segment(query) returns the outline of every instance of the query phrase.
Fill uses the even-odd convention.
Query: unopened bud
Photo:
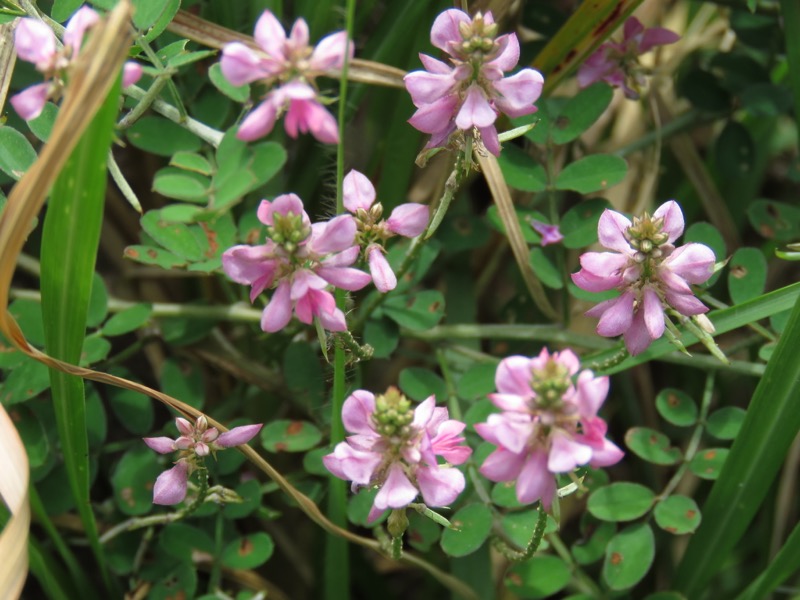
[[[712,334],[716,332],[715,328],[713,324],[707,316],[703,314],[693,315],[693,318],[696,323],[701,329],[707,333]]]
[[[390,514],[387,521],[387,530],[392,538],[401,538],[409,525],[409,521],[406,514],[406,508],[400,509],[393,509]]]

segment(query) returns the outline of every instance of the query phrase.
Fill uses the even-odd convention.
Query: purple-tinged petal
[[[281,330],[289,323],[292,313],[292,306],[290,298],[290,285],[288,281],[282,281],[274,293],[268,304],[263,311],[261,321],[261,330],[272,333]]]
[[[570,275],[572,280],[575,285],[584,290],[592,292],[600,292],[614,289],[623,281],[620,276],[605,277],[596,275],[584,269]]]
[[[263,137],[271,132],[274,126],[277,116],[277,107],[271,100],[269,95],[265,100],[258,105],[255,109],[248,114],[238,128],[236,135],[237,139],[244,141],[252,141]]]
[[[632,356],[638,355],[648,348],[653,340],[645,324],[644,311],[640,308],[634,315],[631,325],[623,336],[626,347]]]
[[[33,18],[24,18],[19,20],[18,24],[14,33],[14,45],[19,59],[35,64],[39,71],[48,71],[55,57],[56,51],[56,41],[54,33],[45,23]]]
[[[342,408],[342,421],[345,428],[348,432],[366,435],[376,435],[372,422],[372,416],[375,411],[375,395],[365,390],[355,390],[345,401]]]
[[[495,99],[495,105],[504,113],[511,117],[519,117],[536,112],[537,108],[532,104],[540,97],[544,81],[541,73],[532,69],[524,69],[513,76],[504,78],[494,83],[494,88],[503,96]]]
[[[420,107],[408,121],[413,127],[424,133],[433,134],[450,128],[450,123],[453,117],[459,102],[459,97],[455,94],[450,94],[424,106]]]
[[[297,137],[299,133],[305,133],[310,132],[319,142],[330,144],[338,144],[338,126],[335,118],[320,104],[314,100],[291,100],[285,119],[285,128],[290,137]]]
[[[644,321],[651,339],[658,339],[663,335],[665,327],[664,310],[658,295],[653,289],[646,287],[643,293],[643,299],[642,306],[638,309],[644,312]]]
[[[233,42],[225,45],[222,50],[222,56],[220,62],[221,73],[233,86],[241,86],[272,75],[272,71],[261,57],[250,48],[239,42]]]
[[[80,50],[85,32],[101,19],[96,11],[84,5],[71,17],[66,26],[64,31],[63,40],[64,46],[72,49],[73,60]]]
[[[620,213],[609,209],[605,209],[600,218],[598,224],[598,235],[599,241],[604,247],[630,256],[633,252],[627,237],[627,231],[632,225],[631,221],[626,217]]]
[[[434,454],[442,456],[448,463],[455,465],[461,464],[467,460],[473,451],[468,446],[464,445],[465,439],[461,434],[466,426],[464,423],[454,420],[447,420],[439,426],[436,434],[431,440],[431,447]],[[434,466],[435,462],[430,465]]]
[[[276,213],[286,217],[290,215],[301,216],[304,224],[310,224],[310,219],[305,211],[302,200],[295,193],[277,195],[272,202],[264,200],[260,203],[257,211],[257,215],[260,221],[266,225],[270,226],[274,225],[274,220],[273,215]]]
[[[354,52],[354,46],[348,39],[345,31],[340,31],[329,35],[320,40],[316,46],[309,60],[309,65],[312,70],[319,71],[327,71],[331,69],[339,69],[343,66],[345,55],[349,54],[351,59]]]
[[[294,273],[292,280],[290,298],[293,301],[298,300],[308,294],[310,290],[319,290],[324,289],[328,285],[327,281],[315,273],[306,269],[300,269]]]
[[[397,285],[397,279],[395,274],[385,257],[382,248],[376,245],[372,245],[367,252],[367,257],[371,276],[375,286],[380,293],[385,293],[394,289]]]
[[[362,289],[373,280],[373,276],[355,268],[339,267],[327,267],[323,266],[317,268],[317,274],[329,283],[341,289],[349,291],[356,291]]]
[[[343,202],[346,209],[354,214],[359,208],[368,211],[374,202],[376,195],[374,186],[366,176],[353,168],[343,179]]]
[[[561,233],[558,225],[554,225],[538,221],[539,220],[532,219],[530,223],[532,228],[541,236],[541,246],[545,246],[562,242],[564,237]]]
[[[430,73],[426,71],[415,71],[408,74],[404,77],[405,86],[410,95],[415,106],[419,107],[426,104],[429,104],[449,94],[455,83],[454,73],[452,69],[448,72],[443,74],[437,73]]]
[[[323,463],[330,472],[342,479],[349,480],[361,485],[370,485],[374,472],[382,462],[382,455],[375,453],[358,450],[352,447],[346,442],[340,442],[335,448],[333,453],[323,457]]]
[[[625,332],[631,328],[634,317],[634,304],[635,294],[631,291],[627,291],[619,297],[613,300],[613,304],[610,304],[601,317],[597,327],[597,333],[602,336],[607,337],[615,337]]]
[[[334,308],[332,311],[315,313],[325,329],[332,332],[347,331],[347,326],[344,314],[340,309]]]
[[[660,280],[662,289],[666,292],[668,291],[673,293],[693,295],[692,289],[686,281],[667,267],[658,269],[658,279]]]
[[[448,42],[460,42],[462,39],[459,29],[459,24],[463,22],[468,24],[472,23],[470,17],[463,11],[456,9],[449,9],[439,14],[432,25],[430,42],[436,47],[442,50],[448,51]]]
[[[497,43],[501,45],[502,49],[495,59],[489,62],[494,66],[505,72],[509,71],[515,67],[519,61],[520,53],[520,47],[518,38],[515,33],[510,33],[497,38]]]
[[[489,400],[496,406],[502,410],[508,411],[523,412],[527,411],[528,407],[528,400],[516,394],[492,393],[488,395]],[[528,396],[532,395],[529,390]]]
[[[309,44],[309,28],[307,22],[302,18],[298,18],[293,25],[289,35],[289,40],[296,50],[307,48]]]
[[[360,254],[360,246],[355,245],[340,252],[330,255],[320,263],[325,267],[346,267],[352,265],[358,258]]]
[[[501,445],[510,451],[519,454],[524,453],[531,437],[535,426],[530,415],[510,412],[489,415],[487,422],[494,426],[494,435]]]
[[[153,489],[153,503],[160,505],[172,505],[180,503],[185,498],[187,490],[188,474],[189,465],[183,460],[179,460],[172,468],[161,473],[156,480]]]
[[[421,62],[426,70],[431,73],[441,75],[450,73],[454,70],[453,67],[444,62],[427,55],[419,53],[419,57]]]
[[[349,215],[340,215],[332,219],[325,223],[323,228],[315,228],[311,240],[309,244],[313,251],[320,254],[326,254],[344,251],[353,245],[357,230],[357,226],[353,217]]]
[[[501,149],[499,138],[496,128],[493,124],[487,127],[478,127],[482,143],[488,152],[495,156],[499,156]]]
[[[398,235],[411,238],[419,235],[424,231],[428,224],[429,220],[429,206],[415,203],[405,203],[395,207],[386,223],[387,228],[392,232]]]
[[[223,448],[228,448],[244,444],[250,441],[262,428],[264,424],[252,424],[243,426],[236,427],[219,435],[215,442],[216,445]]]
[[[458,469],[434,467],[420,467],[415,474],[425,505],[437,507],[451,505],[465,488],[465,477]]]
[[[491,106],[483,90],[477,84],[473,84],[468,88],[466,96],[461,107],[456,116],[455,122],[457,127],[462,130],[470,130],[474,127],[487,127],[494,124],[497,117],[495,110]]]
[[[414,417],[411,425],[419,430],[424,430],[434,413],[436,406],[436,400],[435,396],[431,395],[414,408]]]
[[[176,427],[182,436],[186,436],[189,437],[193,436],[195,429],[194,425],[186,419],[181,417],[177,417],[175,423],[176,423]]]
[[[411,483],[399,463],[394,463],[389,469],[387,479],[383,484],[374,501],[374,506],[381,509],[392,508],[401,508],[405,507],[412,502],[418,494],[417,488]]]
[[[531,361],[528,357],[514,355],[501,360],[496,371],[495,380],[496,389],[503,394],[511,394],[519,396],[525,399],[530,399],[533,395],[531,388],[532,375],[531,368]]]
[[[592,448],[574,440],[570,437],[562,433],[557,433],[552,436],[552,441],[547,464],[549,471],[553,473],[566,473],[572,471],[577,467],[587,463],[591,460],[592,454]]]
[[[643,54],[649,51],[655,46],[668,45],[676,42],[680,39],[680,35],[670,30],[664,28],[656,27],[645,30],[641,37],[639,45],[639,52]]]
[[[662,262],[662,268],[665,267],[689,283],[699,284],[708,280],[713,273],[715,258],[714,252],[706,245],[699,243],[689,243],[678,248]]]
[[[122,83],[123,88],[136,84],[141,78],[143,71],[142,66],[138,63],[134,61],[126,61],[123,66]]]
[[[621,283],[621,272],[628,266],[629,260],[628,255],[611,252],[584,252],[580,258],[580,263],[583,269],[592,275],[598,277],[602,277],[608,280],[609,284],[614,283],[608,289],[615,287]]]
[[[684,218],[680,206],[673,199],[659,206],[653,214],[653,219],[663,218],[664,222],[662,228],[662,232],[667,233],[668,237],[667,243],[672,243],[683,234],[684,226]]]
[[[174,440],[165,436],[149,438],[142,438],[146,445],[153,450],[161,454],[166,454],[174,452],[176,449]]]
[[[238,283],[253,286],[251,301],[267,287],[271,286],[278,266],[277,261],[269,257],[268,252],[271,247],[270,243],[258,246],[250,246],[240,245],[230,248],[223,253],[222,258],[223,270],[229,278]]]
[[[502,447],[498,447],[497,449],[487,456],[479,470],[481,474],[490,480],[496,482],[503,482],[516,480],[519,475],[524,463],[525,455],[521,455],[513,453]]]
[[[40,115],[47,101],[50,87],[50,83],[42,83],[27,88],[21,92],[11,97],[10,101],[15,110],[21,118],[27,121],[34,119]]]
[[[618,64],[609,58],[609,52],[610,46],[607,44],[603,44],[580,66],[576,77],[580,88],[584,88],[603,80],[611,73],[615,71],[621,72]],[[621,74],[623,81],[625,74]]]
[[[274,60],[283,61],[286,57],[284,52],[284,48],[286,41],[286,36],[284,28],[278,20],[270,11],[266,10],[262,14],[255,25],[254,36],[256,43],[265,51],[268,56]]]
[[[665,295],[667,303],[680,313],[686,316],[689,316],[706,313],[709,309],[704,304],[693,295],[689,294],[682,294],[666,291]]]
[[[591,371],[585,370],[580,373],[577,382],[577,393],[575,399],[580,415],[582,421],[587,419],[594,418],[607,397],[609,390],[609,379],[607,376],[595,377]]]
[[[641,22],[636,17],[632,16],[625,21],[623,28],[623,41],[627,42],[631,40],[642,33],[645,29]]]
[[[517,478],[516,489],[517,498],[521,504],[529,504],[540,499],[546,508],[551,504],[556,491],[555,478],[547,469],[547,453],[540,451],[535,451],[528,456]]]

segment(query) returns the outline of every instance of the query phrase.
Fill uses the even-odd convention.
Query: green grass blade
[[[800,121],[800,4],[795,0],[781,0],[781,11],[783,18],[785,36],[789,83],[794,97],[795,119]]]
[[[800,570],[800,523],[794,529],[784,545],[778,553],[769,563],[765,570],[743,593],[738,596],[736,600],[758,600],[768,597],[774,590],[791,576]]]
[[[715,311],[708,315],[715,327],[717,334],[722,334],[790,309],[794,306],[800,294],[800,283],[796,283],[729,308]],[[596,369],[604,374],[613,374],[676,351],[675,347],[664,337],[655,341],[648,350],[634,357],[629,357],[618,364],[614,364],[606,368]],[[621,344],[612,349],[586,356],[583,360],[601,364],[605,361],[613,360],[623,346]],[[697,341],[696,337],[689,333],[684,331],[681,340],[688,347]]]
[[[112,139],[120,89],[117,83],[81,138],[53,186],[44,225],[41,252],[41,280],[42,308],[47,354],[75,365],[79,362],[85,334],[87,313],[101,226],[106,186],[106,162]],[[82,379],[52,369],[50,375],[57,428],[71,488],[86,534],[105,579],[109,581],[89,495],[89,453],[85,418],[84,387]]]
[[[715,483],[702,509],[703,523],[691,539],[673,582],[676,588],[690,598],[699,597],[713,576],[727,560],[731,550],[745,532],[766,495],[800,427],[800,412],[797,408],[797,400],[800,396],[800,363],[797,359],[798,345],[800,338],[800,302],[798,300],[751,401],[746,417],[718,479]]]
[[[30,570],[43,589],[46,597],[52,600],[67,600],[80,597],[75,590],[71,587],[70,582],[57,562],[46,551],[34,537],[30,537],[28,541],[28,550]]]

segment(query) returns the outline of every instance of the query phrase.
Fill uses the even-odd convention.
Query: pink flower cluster
[[[556,494],[555,474],[572,472],[578,466],[589,464],[594,467],[611,466],[622,458],[623,452],[605,437],[607,425],[597,414],[608,393],[609,377],[597,377],[589,370],[580,371],[579,359],[571,350],[551,354],[544,348],[538,357],[511,356],[501,361],[495,376],[497,393],[490,394],[490,400],[504,412],[489,415],[487,422],[475,425],[477,432],[487,441],[497,446],[480,467],[480,472],[490,480],[499,482],[516,481],[516,494],[519,501],[526,504],[540,499],[545,508],[549,508]]]
[[[715,257],[713,251],[703,244],[690,243],[676,248],[673,243],[684,231],[684,218],[679,205],[674,201],[668,201],[660,206],[651,216],[646,213],[632,222],[622,214],[606,209],[598,222],[599,243],[613,252],[587,252],[580,257],[581,271],[572,274],[573,282],[582,289],[593,292],[600,292],[615,289],[622,293],[619,297],[603,302],[588,311],[586,315],[600,318],[596,333],[608,337],[622,335],[629,352],[633,355],[643,352],[653,341],[663,335],[665,328],[665,309],[670,308],[685,316],[700,315],[709,309],[696,298],[689,284],[700,284],[709,279],[713,272]]]
[[[624,24],[622,42],[611,41],[603,43],[579,68],[577,78],[580,87],[584,88],[598,81],[604,81],[612,86],[621,88],[629,99],[639,99],[639,90],[645,85],[644,76],[640,67],[638,57],[657,46],[671,44],[679,40],[679,35],[667,29],[661,28],[646,28],[634,17],[630,17]]]
[[[381,203],[375,203],[376,195],[374,187],[367,177],[353,169],[343,180],[343,199],[345,208],[355,216],[358,230],[356,241],[363,249],[376,288],[383,293],[394,289],[397,284],[397,279],[384,254],[384,243],[390,238],[396,235],[410,238],[418,236],[424,231],[429,219],[429,210],[427,206],[415,203],[408,203],[397,206],[386,221],[382,219],[383,209]]]
[[[143,438],[145,443],[152,449],[161,454],[168,454],[176,451],[180,451],[180,457],[172,468],[160,474],[155,482],[153,490],[153,504],[173,505],[182,501],[187,494],[188,477],[208,455],[217,451],[248,443],[260,430],[263,424],[255,424],[236,427],[222,434],[214,427],[209,427],[207,419],[203,416],[199,416],[194,425],[184,418],[176,418],[176,425],[181,435],[176,439],[165,437]]]
[[[435,399],[432,395],[412,410],[410,402],[395,388],[390,388],[385,394],[377,397],[365,390],[356,390],[344,403],[342,417],[346,430],[353,434],[335,447],[334,452],[322,458],[326,468],[337,477],[352,481],[354,490],[359,487],[380,487],[369,515],[370,522],[376,520],[385,509],[405,509],[420,493],[427,506],[439,507],[451,504],[464,489],[466,480],[459,470],[438,463],[437,456],[441,456],[452,465],[463,464],[471,454],[471,449],[463,445],[464,438],[460,435],[465,427],[464,423],[449,419],[447,408],[435,407]]]
[[[517,36],[513,33],[496,37],[497,31],[491,12],[471,18],[461,10],[451,9],[443,12],[436,18],[431,31],[431,43],[448,54],[451,65],[421,53],[420,58],[426,70],[409,73],[405,78],[406,87],[417,110],[408,122],[417,129],[432,136],[426,147],[434,148],[446,145],[449,138],[457,129],[471,134],[477,132],[487,150],[496,156],[500,153],[500,146],[495,121],[500,111],[513,118],[533,113],[538,109],[533,105],[542,92],[543,76],[533,69],[526,68],[512,76],[504,77],[505,73],[515,67],[519,61],[520,49]]]
[[[56,37],[50,27],[38,19],[28,18],[21,19],[16,28],[14,41],[17,54],[20,59],[34,64],[37,70],[45,75],[46,82],[34,85],[13,96],[10,101],[18,114],[26,121],[34,119],[40,115],[48,99],[59,97],[66,80],[68,67],[79,53],[84,35],[100,18],[94,10],[84,6],[71,17],[65,28],[63,39],[64,49],[58,50]],[[125,63],[123,71],[123,87],[136,83],[142,75],[142,66],[130,61]]]
[[[325,222],[311,224],[300,198],[293,194],[283,194],[271,201],[263,200],[258,209],[258,218],[267,228],[268,238],[265,243],[257,246],[237,245],[225,251],[222,257],[223,268],[228,277],[239,283],[251,286],[251,303],[265,289],[277,288],[263,312],[261,327],[265,332],[276,332],[288,325],[293,312],[302,323],[311,324],[315,316],[328,331],[345,331],[347,327],[344,314],[337,306],[333,295],[327,288],[331,285],[350,291],[360,290],[371,281],[371,276],[350,266],[358,259],[360,248],[355,243],[357,228],[355,219],[349,215],[342,215]]]
[[[237,42],[227,44],[222,50],[221,68],[223,75],[231,84],[238,86],[261,80],[270,89],[259,105],[244,119],[237,133],[238,139],[250,141],[260,138],[271,132],[277,119],[285,113],[285,128],[290,137],[297,137],[298,133],[311,132],[321,143],[338,144],[338,131],[336,119],[323,107],[314,79],[329,70],[342,68],[346,54],[353,57],[353,47],[344,31],[334,33],[322,39],[315,48],[310,47],[308,25],[302,18],[295,21],[288,38],[279,20],[267,9],[255,24],[254,38],[262,52],[257,52],[244,44]]]

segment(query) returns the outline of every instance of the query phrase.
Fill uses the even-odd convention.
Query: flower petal
[[[349,215],[340,215],[326,222],[323,227],[318,227],[314,229],[309,245],[314,252],[322,255],[331,253],[344,251],[353,245],[357,230],[357,226],[353,217]]]
[[[556,492],[555,477],[547,469],[547,454],[541,451],[537,451],[530,454],[526,460],[517,478],[516,487],[517,498],[520,503],[528,504],[540,499],[544,507],[548,509]]]
[[[629,353],[633,356],[640,354],[649,347],[653,340],[649,332],[645,323],[644,311],[640,308],[634,315],[631,325],[624,334],[623,338]]]
[[[513,481],[518,477],[523,466],[525,456],[513,453],[502,447],[498,447],[495,451],[488,455],[481,466],[479,472],[491,481],[500,482]]]
[[[187,462],[183,460],[179,460],[172,468],[161,473],[155,481],[153,489],[153,503],[160,505],[172,505],[177,504],[185,498],[187,490],[188,474],[188,466]]]
[[[426,104],[429,104],[449,94],[456,82],[454,77],[454,73],[451,68],[447,73],[432,73],[425,71],[414,71],[404,76],[404,80],[405,86],[410,95],[415,106],[419,107]]]
[[[261,329],[266,332],[276,332],[282,329],[289,323],[292,313],[292,306],[290,298],[290,285],[288,281],[282,281],[276,290],[262,314],[261,323]]]
[[[423,204],[411,203],[405,203],[395,207],[386,223],[389,230],[395,234],[410,238],[418,236],[424,231],[428,224],[429,220],[429,207]]]
[[[552,436],[552,441],[547,464],[549,471],[553,473],[567,473],[579,466],[588,463],[592,456],[592,448],[573,439],[569,436],[562,433],[557,433]]]
[[[662,228],[662,232],[667,233],[668,237],[667,243],[672,243],[683,234],[684,226],[684,218],[680,206],[673,199],[658,207],[653,214],[653,218],[662,218],[664,221]]]
[[[465,12],[457,9],[449,9],[439,14],[432,25],[430,39],[432,44],[441,50],[448,51],[448,42],[460,42],[462,39],[459,29],[459,23],[465,23],[470,24],[472,20]]]
[[[34,64],[41,71],[47,71],[56,55],[56,40],[53,32],[45,23],[33,18],[20,19],[14,32],[14,44],[17,54],[20,59]]]
[[[322,266],[317,268],[317,274],[329,283],[341,289],[352,291],[360,290],[370,283],[373,279],[371,275],[354,268],[342,267],[332,267]]]
[[[464,475],[458,469],[435,466],[431,467],[420,467],[415,474],[425,505],[436,507],[446,506],[453,503],[464,489],[465,485]]]
[[[342,408],[342,422],[348,432],[366,435],[376,435],[375,430],[372,424],[372,416],[375,411],[375,396],[371,392],[364,390],[355,390],[345,401]]]
[[[366,176],[353,168],[343,179],[343,200],[345,208],[354,214],[359,208],[368,211],[374,202],[376,195],[374,186]]]
[[[667,268],[675,274],[692,284],[699,284],[708,280],[713,273],[715,258],[714,252],[706,245],[699,243],[689,243],[678,248],[667,257],[662,263],[662,268]]]
[[[222,56],[220,60],[220,67],[223,75],[233,86],[241,86],[271,75],[272,71],[259,55],[255,53],[252,49],[240,42],[233,42],[225,45],[222,50]]]
[[[474,127],[487,127],[494,124],[497,117],[495,110],[491,106],[483,90],[476,84],[472,84],[468,89],[462,105],[456,116],[455,122],[457,127],[462,130],[470,130]]]
[[[397,285],[397,279],[395,274],[384,255],[382,248],[376,245],[372,245],[367,251],[368,262],[371,276],[375,286],[380,293],[385,293],[394,289]]]
[[[270,133],[274,126],[277,116],[277,107],[272,101],[271,97],[269,96],[247,115],[239,127],[236,134],[237,139],[244,141],[252,141],[260,138]]]
[[[536,112],[537,108],[532,104],[540,97],[544,81],[542,74],[532,69],[524,69],[513,76],[504,78],[494,83],[494,87],[502,96],[495,99],[495,104],[502,112],[511,117],[519,117]]]
[[[620,213],[609,209],[605,209],[598,222],[598,234],[599,242],[606,248],[628,255],[633,253],[627,237],[627,231],[632,225],[631,221],[626,217]]]
[[[348,39],[345,31],[340,31],[328,35],[318,42],[309,60],[309,64],[310,68],[316,71],[327,71],[331,69],[340,69],[344,62],[345,54],[349,54],[352,59],[355,47]]]
[[[389,469],[387,478],[374,500],[374,506],[379,509],[394,508],[401,508],[405,507],[412,502],[418,496],[418,490],[410,481],[399,464],[395,462]]]
[[[634,305],[635,293],[629,290],[616,299],[612,300],[600,319],[597,328],[597,333],[605,337],[615,337],[625,332],[630,329],[634,318]]]
[[[146,445],[153,450],[161,454],[166,454],[174,452],[176,449],[174,440],[168,437],[162,436],[161,437],[147,438],[142,438]]]
[[[264,424],[251,424],[249,425],[239,426],[221,434],[214,442],[218,447],[227,448],[245,444],[258,434]]]
[[[40,115],[47,101],[50,85],[49,83],[43,83],[29,87],[10,98],[10,102],[21,118],[27,121],[34,119]]]
[[[650,288],[645,288],[643,295],[643,306],[638,309],[644,312],[644,321],[651,339],[658,339],[663,335],[665,327],[664,310],[662,306],[661,301],[656,292]]]
[[[278,61],[283,61],[286,57],[284,52],[284,48],[286,41],[286,36],[284,28],[275,16],[269,10],[265,10],[255,25],[254,36],[256,42],[266,53],[272,59]]]

